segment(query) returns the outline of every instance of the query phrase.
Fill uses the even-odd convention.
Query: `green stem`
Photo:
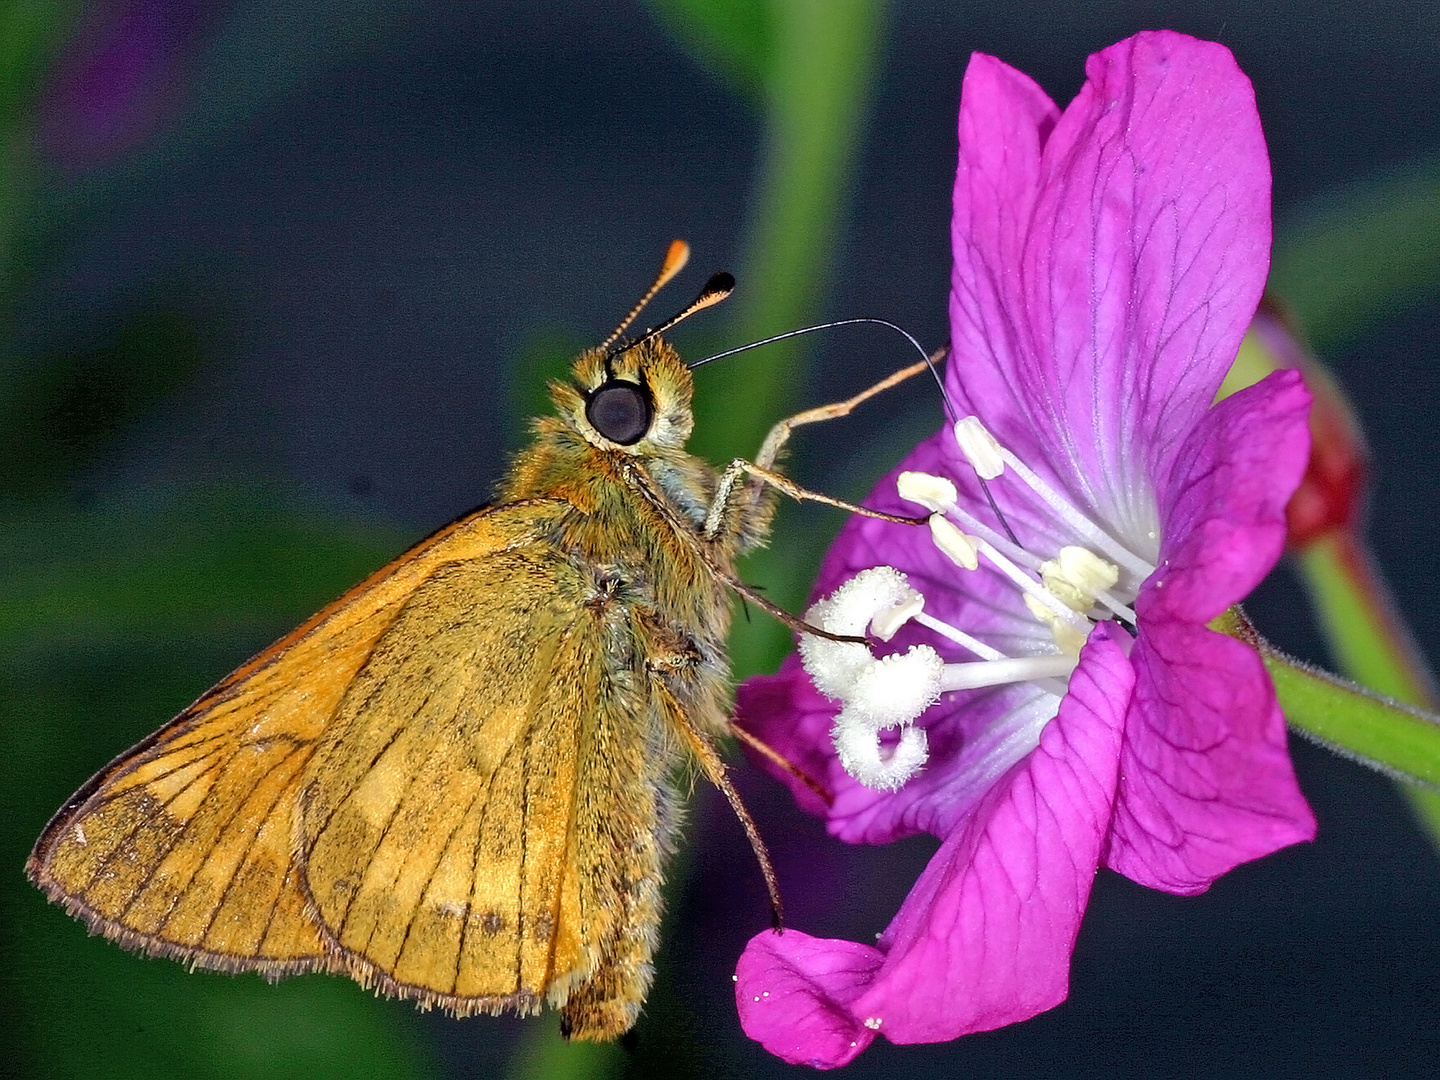
[[[1440,796],[1440,717],[1285,656],[1261,637],[1238,608],[1231,608],[1210,624],[1215,629],[1247,642],[1256,648],[1272,678],[1287,724],[1296,732],[1347,758],[1360,762],[1405,783],[1409,789]]]
[[[768,78],[766,143],[754,201],[747,250],[738,279],[734,339],[741,342],[792,329],[814,317],[816,302],[826,284],[863,119],[870,100],[877,48],[883,32],[883,4],[877,0],[785,0],[771,4],[774,46]],[[803,349],[785,342],[702,370],[701,378],[723,383],[723,390],[697,393],[701,413],[692,450],[713,460],[754,452],[775,417],[770,403],[790,401],[801,378]]]
[[[1398,780],[1425,784],[1440,791],[1440,718],[1300,663],[1261,643],[1261,654],[1273,680],[1288,723],[1296,731],[1336,752],[1374,767]]]
[[[1433,681],[1419,651],[1401,621],[1363,540],[1353,532],[1339,531],[1314,541],[1296,556],[1327,641],[1341,670],[1364,685],[1412,705],[1434,708],[1438,702]],[[1404,783],[1400,789],[1435,846],[1440,849],[1440,792]],[[1282,695],[1282,706],[1291,719],[1291,706]]]
[[[1398,617],[1388,593],[1361,540],[1346,532],[1336,532],[1313,541],[1297,557],[1323,632],[1341,670],[1364,685],[1389,696],[1418,706],[1435,707],[1435,689],[1420,654]]]

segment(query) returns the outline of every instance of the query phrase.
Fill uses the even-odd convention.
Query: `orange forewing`
[[[296,849],[299,795],[310,762],[353,681],[417,590],[443,566],[478,561],[536,537],[567,505],[558,501],[537,500],[473,514],[442,530],[379,571],[218,684],[165,727],[110,763],[60,809],[41,836],[26,866],[31,879],[93,929],[130,947],[222,970],[257,970],[272,978],[299,971],[348,967],[308,911]]]

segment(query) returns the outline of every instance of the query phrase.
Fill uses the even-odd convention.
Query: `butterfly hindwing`
[[[439,569],[414,595],[350,687],[305,774],[299,846],[305,880],[324,930],[360,981],[461,1014],[560,1005],[575,990],[602,1036],[628,1029],[645,988],[659,915],[660,830],[658,798],[670,764],[654,722],[633,610],[616,600],[594,573],[543,542]]]
[[[408,599],[439,566],[482,557],[537,535],[567,505],[551,501],[519,504],[470,516],[440,532],[362,583],[212,689],[181,715],[98,774],[60,810],[37,842],[26,869],[39,886],[92,928],[127,946],[223,970],[258,970],[270,976],[339,966],[306,908],[294,852],[298,795],[307,764],[349,686]]]

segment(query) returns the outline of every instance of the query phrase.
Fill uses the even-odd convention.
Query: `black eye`
[[[649,430],[653,412],[648,395],[642,387],[627,382],[611,381],[601,387],[589,397],[586,407],[586,418],[604,438],[621,445],[631,445],[641,440]]]

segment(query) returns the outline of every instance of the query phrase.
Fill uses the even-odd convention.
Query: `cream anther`
[[[1099,594],[1113,588],[1119,579],[1119,568],[1095,555],[1086,548],[1075,546],[1066,546],[1061,549],[1056,559],[1043,562],[1040,567],[1042,581],[1047,589],[1073,611],[1084,614],[1096,604]]]
[[[1138,555],[1131,551],[1078,509],[1065,497],[1011,452],[1001,447],[1000,453],[1005,464],[1066,524],[1079,536],[1129,571],[1139,580],[1144,580],[1156,569]]]
[[[941,514],[937,513],[928,518],[933,541],[938,549],[957,565],[971,571],[978,569],[979,563],[978,558],[979,548],[975,539],[967,535]]]
[[[957,505],[958,493],[954,483],[946,478],[923,472],[905,471],[897,477],[897,492],[903,500],[919,504],[934,513],[944,513]]]
[[[1050,597],[1053,603],[1064,605],[1068,603],[1048,591],[1042,594],[1026,593],[1023,598],[1025,605],[1032,615],[1049,629],[1052,639],[1062,652],[1076,658],[1088,635],[1090,625],[1087,618],[1078,626],[1073,622],[1059,616],[1053,608],[1041,599],[1041,595]]]
[[[988,660],[1004,658],[1004,654],[946,622],[922,612],[915,616],[915,622],[937,633],[982,659]]]
[[[912,590],[907,597],[876,613],[872,618],[869,625],[870,633],[879,640],[886,642],[890,641],[902,626],[924,610],[924,596]]]
[[[1082,638],[1089,633],[1090,623],[1086,617],[1074,612],[990,543],[982,541],[979,550],[995,567],[1021,589],[1025,596],[1025,604],[1043,620],[1047,617],[1039,615],[1039,611],[1048,610],[1054,619],[1070,624]]]
[[[991,480],[1001,475],[1006,467],[999,443],[978,418],[972,415],[957,422],[954,427],[954,436],[960,449],[982,480]]]

